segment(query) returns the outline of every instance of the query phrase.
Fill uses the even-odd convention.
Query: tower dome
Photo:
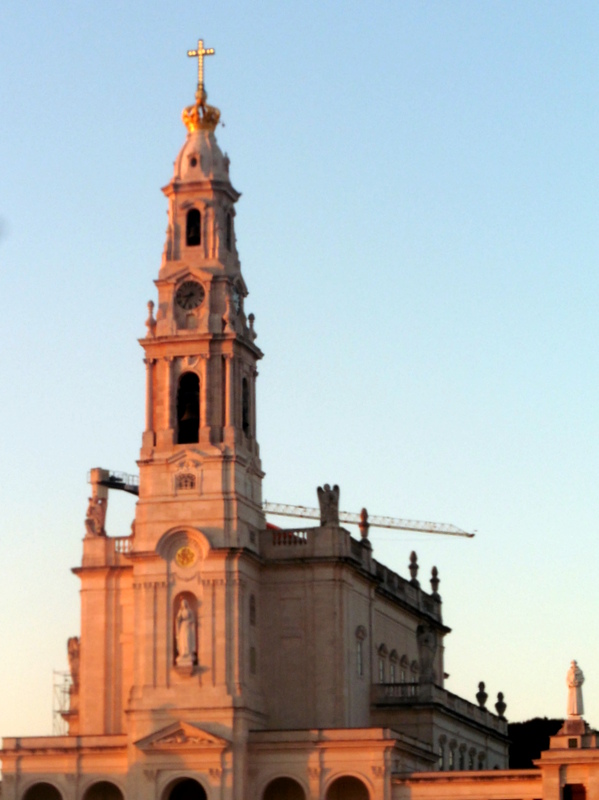
[[[174,163],[174,169],[173,180],[178,181],[197,181],[214,180],[229,181],[229,158],[223,154],[216,140],[213,127],[200,124],[196,129],[188,129],[187,138]]]

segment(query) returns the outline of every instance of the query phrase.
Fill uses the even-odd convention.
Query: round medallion
[[[195,562],[196,558],[196,554],[193,549],[188,546],[182,546],[176,553],[175,557],[175,561],[179,566],[184,567],[189,567]]]
[[[195,281],[189,280],[182,283],[177,290],[175,296],[175,301],[179,307],[185,310],[192,310],[197,307],[202,303],[205,294],[204,289],[201,284]]]

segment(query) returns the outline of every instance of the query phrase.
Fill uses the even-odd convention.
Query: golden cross
[[[213,48],[204,49],[204,44],[202,39],[200,39],[196,50],[188,50],[187,53],[188,57],[198,57],[198,90],[203,93],[204,85],[204,57],[215,53]]]

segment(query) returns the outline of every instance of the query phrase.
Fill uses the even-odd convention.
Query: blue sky
[[[339,483],[343,509],[451,523],[479,532],[473,541],[393,532],[373,532],[375,556],[406,576],[409,552],[417,549],[424,581],[433,564],[439,568],[445,620],[454,629],[446,642],[447,688],[472,700],[481,679],[492,696],[504,691],[510,719],[565,713],[565,673],[572,657],[585,669],[587,720],[599,723],[599,641],[589,621],[597,615],[598,443],[598,119],[599,7],[593,2],[486,1],[297,3],[267,2],[5,2],[0,8],[0,146],[0,265],[3,433],[1,440],[0,635],[4,644],[0,673],[0,736],[50,731],[52,669],[66,669],[66,638],[78,632],[78,580],[68,572],[80,559],[89,467],[100,466],[134,472],[143,426],[144,372],[139,344],[164,241],[167,202],[161,193],[185,134],[179,113],[193,98],[196,64],[184,56],[201,35],[217,53],[205,63],[209,100],[223,111],[218,140],[230,156],[232,181],[242,193],[236,223],[242,266],[265,358],[260,367],[258,422],[267,500],[315,505],[317,484]],[[110,498],[109,533],[125,535],[134,512],[131,497]]]

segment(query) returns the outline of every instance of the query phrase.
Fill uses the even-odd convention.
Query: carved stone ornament
[[[107,499],[93,496],[89,498],[88,507],[86,513],[85,526],[87,535],[94,536],[105,535],[105,524]]]
[[[79,689],[79,676],[80,654],[80,640],[77,636],[68,638],[67,647],[67,651],[69,667],[72,682],[71,693],[76,694]]]
[[[412,551],[410,555],[409,571],[411,578],[410,582],[413,586],[418,587],[420,586],[419,582],[417,578],[419,567],[417,559],[417,555],[415,551]]]
[[[148,311],[148,317],[145,323],[147,330],[147,334],[149,338],[155,337],[156,324],[157,324],[156,320],[153,315],[154,309],[154,302],[150,300],[147,305]]]
[[[488,695],[485,690],[485,683],[481,681],[478,685],[479,690],[476,694],[476,698],[478,703],[481,708],[485,708],[488,697]]]
[[[498,692],[497,698],[497,702],[495,703],[495,707],[497,714],[501,719],[505,719],[505,713],[507,706],[504,700],[504,696],[502,692]]]
[[[325,525],[329,524],[334,525],[339,525],[339,496],[340,492],[338,484],[331,488],[329,484],[325,484],[324,487],[317,487],[317,493],[320,507],[321,525]]]
[[[193,565],[197,559],[197,554],[192,548],[187,545],[184,545],[178,549],[175,555],[175,563],[179,566],[184,568],[193,566]]]
[[[135,743],[140,750],[170,750],[179,748],[202,749],[208,749],[215,752],[226,750],[230,743],[224,739],[189,723],[183,722],[174,723]]]

